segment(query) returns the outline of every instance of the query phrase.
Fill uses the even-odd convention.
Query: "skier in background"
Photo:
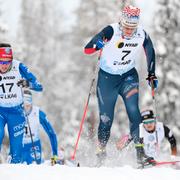
[[[136,145],[137,155],[137,163],[141,164],[145,161],[149,159],[144,153],[143,144],[140,143],[139,136],[139,125],[141,122],[141,116],[138,103],[139,89],[139,81],[138,74],[135,68],[135,61],[139,60],[138,56],[143,46],[145,51],[147,62],[148,78],[147,76],[148,83],[152,82],[154,87],[157,88],[157,78],[155,74],[155,53],[152,42],[150,38],[146,32],[139,26],[140,9],[136,7],[131,6],[127,6],[123,9],[121,18],[119,23],[115,23],[107,26],[100,32],[94,36],[86,46],[84,50],[85,54],[91,54],[97,51],[102,50],[100,60],[100,69],[98,74],[97,91],[97,95],[99,107],[99,111],[100,121],[98,131],[98,137],[97,156],[102,160],[106,155],[106,146],[109,138],[114,116],[114,110],[116,102],[118,95],[122,95],[121,96],[124,102],[129,119],[130,123],[130,131],[134,141]]]
[[[13,59],[13,55],[11,45],[4,43],[0,43],[0,149],[1,147],[4,136],[4,128],[7,123],[10,143],[10,151],[12,156],[10,163],[21,163],[22,147],[22,141],[24,129],[25,121],[24,113],[22,105],[23,104],[22,87],[28,87],[33,90],[38,91],[42,91],[42,85],[38,83],[36,78],[29,70],[24,64],[17,60]]]
[[[170,153],[172,158],[173,157],[177,156],[177,150],[176,139],[173,134],[171,130],[165,125],[161,122],[157,122],[153,112],[152,110],[146,110],[141,113],[142,121],[143,122],[139,125],[140,131],[140,138],[144,145],[145,154],[154,158],[155,159],[159,159],[161,156],[162,155],[160,149],[161,149],[161,145],[164,139],[167,139],[170,145],[171,153]],[[116,145],[118,150],[121,150],[128,146],[132,139],[129,135],[126,135],[118,141]]]
[[[141,137],[144,144],[145,153],[149,156],[151,156],[155,158],[155,159],[159,158],[160,154],[160,148],[163,140],[166,138],[170,144],[171,154],[173,156],[177,156],[177,151],[176,140],[171,130],[165,125],[161,122],[157,122],[153,112],[152,110],[146,110],[141,113],[142,118],[142,122],[140,125],[140,139]]]
[[[27,118],[27,120],[25,126],[25,130],[23,140],[23,158],[22,163],[26,162],[28,164],[35,162],[40,165],[43,161],[42,160],[42,152],[40,136],[39,135],[40,125],[43,127],[48,136],[50,140],[52,151],[52,156],[51,161],[54,161],[54,164],[58,159],[58,146],[56,134],[48,119],[47,118],[46,114],[36,106],[33,105],[32,98],[32,94],[30,90],[26,89],[25,91],[24,89],[24,107]],[[28,124],[29,121],[29,126]],[[35,158],[36,155],[36,160]]]

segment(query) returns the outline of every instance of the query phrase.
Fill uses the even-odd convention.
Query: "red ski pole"
[[[98,60],[94,74],[94,76],[91,82],[90,88],[87,100],[85,104],[83,115],[80,123],[80,126],[77,138],[74,149],[73,153],[71,157],[71,160],[74,160],[75,158],[76,153],[78,146],[78,145],[80,138],[82,132],[83,126],[85,119],[88,107],[90,98],[92,93],[92,90],[96,77],[99,67],[99,61],[102,53],[102,49],[100,49],[98,57]]]

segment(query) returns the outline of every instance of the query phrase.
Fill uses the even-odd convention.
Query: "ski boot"
[[[60,149],[58,151],[58,155],[54,155],[51,159],[51,164],[52,166],[56,164],[63,165],[65,164],[65,153],[63,148],[61,146]]]
[[[137,155],[137,159],[138,169],[143,169],[150,166],[154,166],[156,164],[154,164],[155,162],[153,157],[150,157],[146,155],[144,151],[143,144],[139,144],[135,146],[136,148]]]
[[[106,146],[102,145],[103,144],[98,144],[97,148],[96,149],[97,163],[97,165],[95,166],[99,167],[103,165],[105,161],[107,155],[106,152]]]

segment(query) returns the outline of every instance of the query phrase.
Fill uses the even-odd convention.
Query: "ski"
[[[180,163],[180,161],[157,161],[153,160],[149,162],[141,165],[137,167],[139,168],[137,169],[144,169],[154,167],[166,165],[178,165],[176,164]]]
[[[123,135],[116,144],[116,148],[121,151],[127,147],[132,141],[133,140],[131,136],[128,134],[127,135]]]
[[[154,161],[154,165],[155,164],[154,166],[166,165],[177,165],[175,164],[180,163],[180,161]]]

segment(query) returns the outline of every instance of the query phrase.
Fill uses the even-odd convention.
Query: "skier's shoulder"
[[[139,25],[137,28],[137,31],[140,32],[146,33],[146,30],[142,27],[144,26]]]
[[[40,108],[38,106],[34,105],[32,107],[34,111],[35,111],[39,112],[40,110]]]
[[[38,106],[32,105],[32,110],[30,114],[32,114],[34,116],[39,117],[40,115],[40,110]]]
[[[39,113],[39,115],[40,119],[46,119],[46,114],[43,110],[38,107]]]
[[[164,126],[163,122],[158,122],[160,121],[156,122],[156,130],[159,131],[164,131]]]
[[[158,121],[157,123],[156,121],[156,126],[161,127],[165,126],[164,125],[163,122]]]
[[[145,38],[146,36],[147,35],[148,35],[142,26],[139,25],[137,28],[136,34],[138,37],[142,37]]]
[[[104,35],[108,36],[112,36],[115,29],[115,23],[111,24],[109,24],[104,27],[102,31],[104,34]]]
[[[137,30],[137,34],[140,34],[147,40],[151,39],[150,38],[149,34],[142,26],[138,26]]]
[[[27,71],[28,68],[27,67],[24,63],[24,62],[21,61],[17,59],[13,59],[13,63],[17,64],[19,67],[20,72],[24,72],[23,73]]]
[[[15,59],[13,59],[13,65],[15,66],[19,66],[21,63],[19,60]]]

